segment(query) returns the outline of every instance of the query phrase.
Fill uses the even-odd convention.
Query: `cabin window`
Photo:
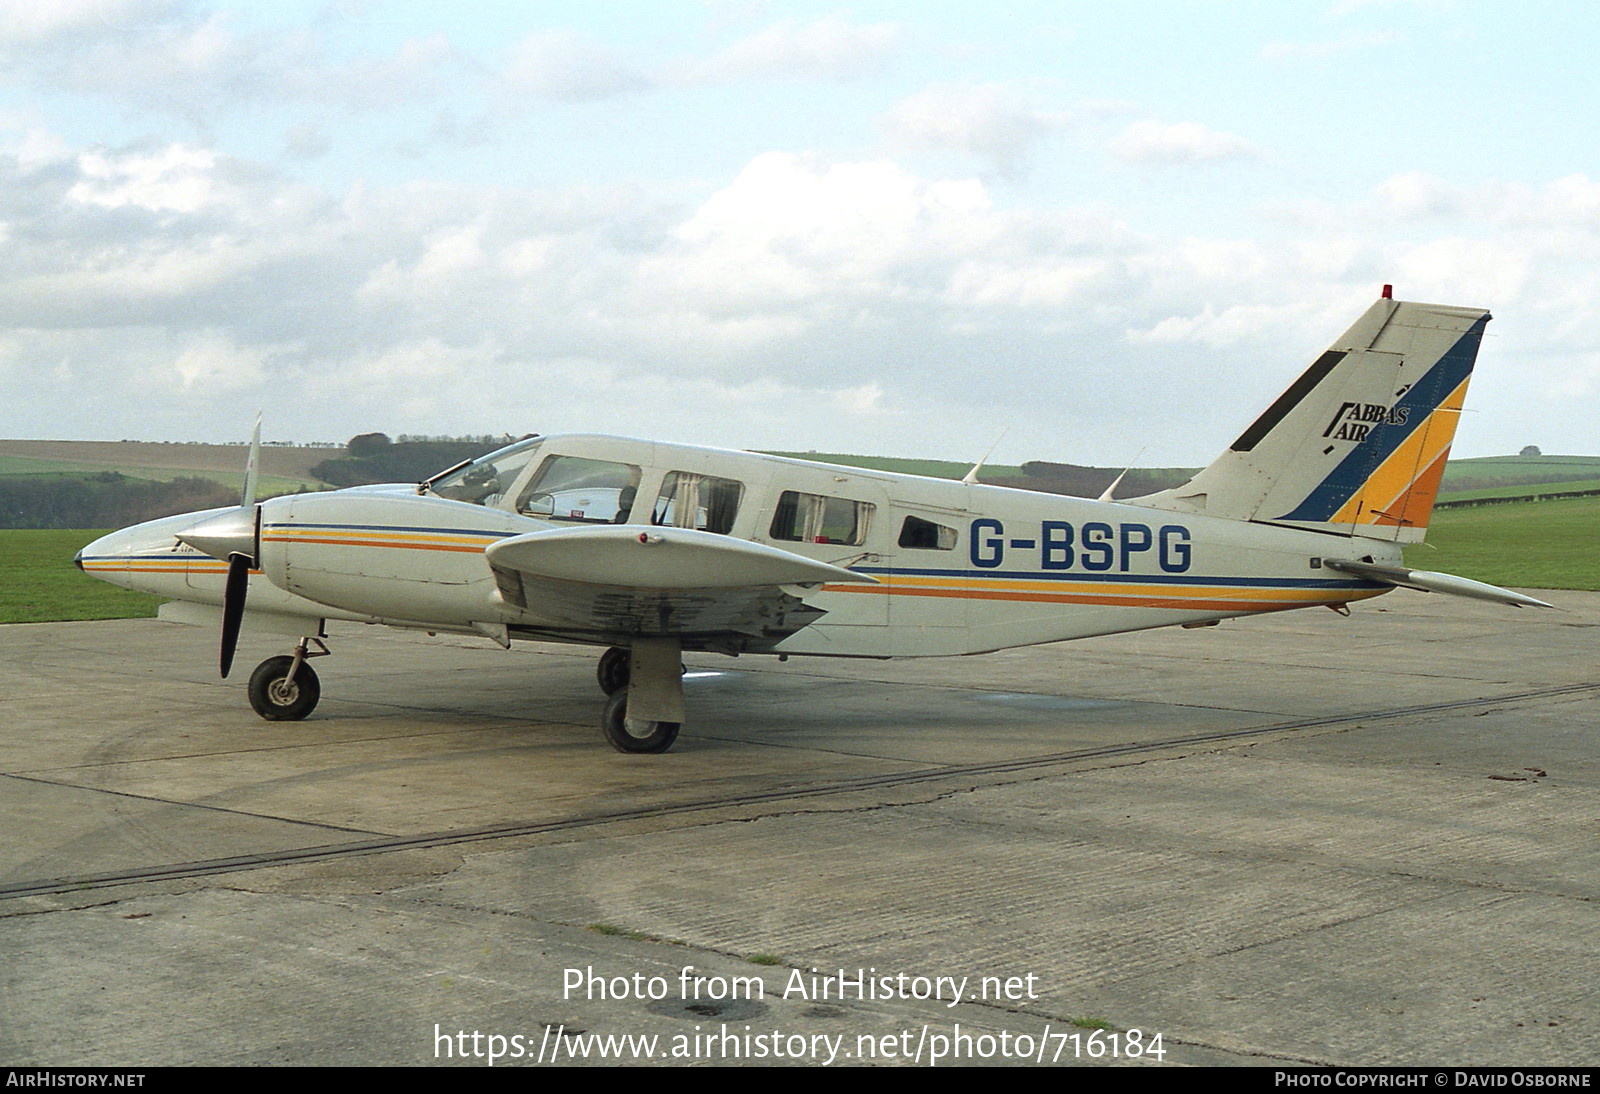
[[[785,541],[847,545],[860,545],[864,543],[874,506],[868,503],[841,498],[786,491],[781,494],[775,510],[770,532],[772,538]]]
[[[902,548],[921,549],[952,550],[957,542],[957,530],[914,516],[907,516],[903,524],[897,544]]]
[[[638,489],[640,470],[638,466],[573,456],[554,455],[547,458],[517,501],[517,511],[522,515],[557,521],[587,523],[624,523],[628,520]]]
[[[652,511],[651,522],[656,525],[693,528],[723,534],[732,531],[744,489],[743,484],[734,480],[673,470],[666,475]]]

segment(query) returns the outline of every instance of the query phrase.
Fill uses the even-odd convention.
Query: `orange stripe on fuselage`
[[[1138,594],[1131,591],[1103,592],[1081,587],[1067,592],[1052,583],[1011,582],[1000,588],[956,587],[956,582],[946,581],[938,587],[920,585],[886,584],[867,586],[850,584],[824,585],[823,591],[853,593],[1041,603],[1097,605],[1207,611],[1265,612],[1331,604],[1341,604],[1381,595],[1387,589],[1288,590],[1237,589],[1202,599],[1185,591],[1165,595]],[[1127,586],[1108,586],[1113,589],[1130,590]]]
[[[341,533],[337,532],[299,533],[269,530],[262,533],[263,542],[292,543],[470,553],[482,553],[489,544],[501,537],[477,541],[464,537],[419,534],[415,535],[395,534],[381,536],[368,532]]]

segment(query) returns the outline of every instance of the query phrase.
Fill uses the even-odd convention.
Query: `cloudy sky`
[[[1494,310],[1456,454],[1600,451],[1600,76],[1600,18],[1588,4],[1374,0],[1075,3],[495,2],[0,0],[0,437],[243,440],[258,408],[273,439],[341,441],[355,434],[599,431],[732,446],[976,458],[1003,436],[993,458],[1157,465],[1206,463],[1392,281],[1398,297]]]

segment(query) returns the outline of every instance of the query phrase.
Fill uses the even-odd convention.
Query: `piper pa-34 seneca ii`
[[[321,686],[307,659],[327,653],[324,625],[330,618],[487,637],[507,647],[517,638],[608,646],[598,665],[606,738],[622,752],[664,752],[684,722],[681,652],[876,657],[955,655],[1314,606],[1337,609],[1401,586],[1519,605],[1549,606],[1531,597],[1471,580],[1404,567],[1400,548],[1424,536],[1488,312],[1394,301],[1387,290],[1377,302],[1215,461],[1183,486],[1127,501],[1093,500],[910,476],[737,452],[587,435],[527,439],[421,482],[254,500],[253,469],[241,507],[156,520],[103,537],[78,555],[81,568],[108,581],[172,598],[162,617],[220,625],[222,675],[227,676],[242,622],[299,638],[292,654],[263,661],[249,681],[250,702],[265,719],[303,719],[317,703]]]

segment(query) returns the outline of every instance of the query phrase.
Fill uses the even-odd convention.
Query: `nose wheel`
[[[316,673],[306,661],[310,657],[327,655],[331,652],[321,640],[316,638],[302,639],[296,646],[294,654],[277,656],[262,662],[253,672],[248,685],[248,695],[252,708],[263,718],[270,721],[297,721],[305,718],[314,710],[320,698],[320,682]],[[310,643],[315,643],[318,649],[310,650]]]

